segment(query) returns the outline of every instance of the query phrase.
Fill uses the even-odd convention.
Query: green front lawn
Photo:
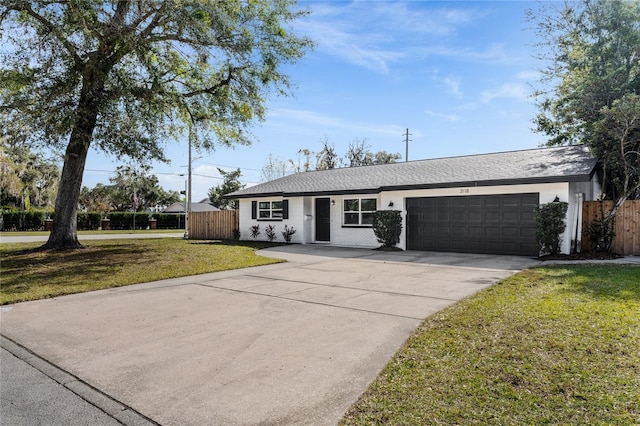
[[[28,250],[38,247],[43,243],[3,244],[0,248],[0,304],[4,304],[38,299],[184,276],[276,263],[281,261],[256,255],[255,250],[269,245],[262,243],[220,243],[184,240],[177,238],[141,239],[87,241],[83,242],[85,249],[68,251],[33,252]]]
[[[184,229],[162,229],[150,230],[144,229],[146,230],[136,230],[135,232],[132,230],[97,230],[77,231],[78,236],[87,235],[116,234],[184,234]],[[2,237],[25,236],[46,236],[50,235],[50,231],[2,231],[0,234],[0,240]]]
[[[342,425],[528,425],[554,424],[571,425],[640,425],[640,267],[571,265],[539,268],[522,272],[425,320],[343,419]]]

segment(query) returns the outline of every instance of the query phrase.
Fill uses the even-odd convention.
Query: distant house
[[[401,249],[504,254],[537,256],[534,210],[541,204],[558,199],[569,203],[567,226],[561,249],[565,254],[570,252],[571,240],[581,235],[581,218],[582,200],[593,200],[601,191],[595,174],[597,161],[583,145],[536,149],[425,160],[389,164],[298,173],[228,194],[227,198],[240,199],[240,230],[244,240],[250,238],[250,228],[255,225],[275,225],[278,237],[286,225],[294,228],[293,242],[369,247],[379,246],[371,226],[373,211],[390,209],[402,211],[403,231],[399,245]]]
[[[216,211],[220,210],[220,209],[208,203],[203,201],[199,202],[191,202],[191,211],[193,212]],[[166,208],[162,213],[185,213],[185,202],[175,202]]]

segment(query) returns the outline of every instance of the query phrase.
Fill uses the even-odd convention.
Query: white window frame
[[[377,209],[378,202],[377,198],[365,197],[359,197],[355,198],[347,198],[342,200],[342,227],[372,227],[372,223],[363,223],[363,217],[369,215],[373,216],[373,212],[374,214]],[[368,201],[370,200],[374,201],[375,205],[373,210],[362,210],[362,205],[363,201]],[[347,202],[357,201],[357,210],[347,210]],[[354,217],[357,215],[357,223],[347,223],[347,215]]]
[[[284,204],[282,200],[276,200],[272,201],[258,201],[257,212],[257,220],[262,221],[274,220],[279,221],[283,220]],[[273,205],[277,203],[281,204],[278,207]]]

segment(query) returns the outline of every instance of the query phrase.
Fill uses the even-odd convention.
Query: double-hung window
[[[373,220],[373,214],[376,210],[377,206],[377,200],[374,198],[358,198],[354,199],[347,199],[343,200],[343,226],[372,226]]]
[[[281,221],[284,219],[288,219],[288,200],[283,200],[279,201],[252,201],[252,219],[267,221],[271,220],[276,221]]]
[[[281,220],[283,217],[283,201],[262,201],[258,203],[258,219],[266,219]]]

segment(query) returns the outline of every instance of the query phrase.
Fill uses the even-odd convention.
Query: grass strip
[[[143,230],[81,230],[77,231],[77,235],[81,236],[84,235],[94,235],[117,234],[176,234],[184,234],[184,229],[159,229],[151,230],[145,229]],[[49,231],[0,231],[0,239],[3,237],[32,236],[49,236],[51,232]]]
[[[193,241],[174,238],[158,239],[100,240],[83,242],[85,249],[37,252],[32,250],[42,243],[8,244],[0,246],[1,273],[0,278],[0,304],[5,304],[51,297],[165,279],[276,263],[281,261],[256,255],[256,249],[267,247],[267,243],[221,242]]]
[[[481,425],[563,424],[630,425],[640,424],[640,266],[570,265],[526,270],[425,320],[343,419],[342,425],[403,425],[448,424]]]

